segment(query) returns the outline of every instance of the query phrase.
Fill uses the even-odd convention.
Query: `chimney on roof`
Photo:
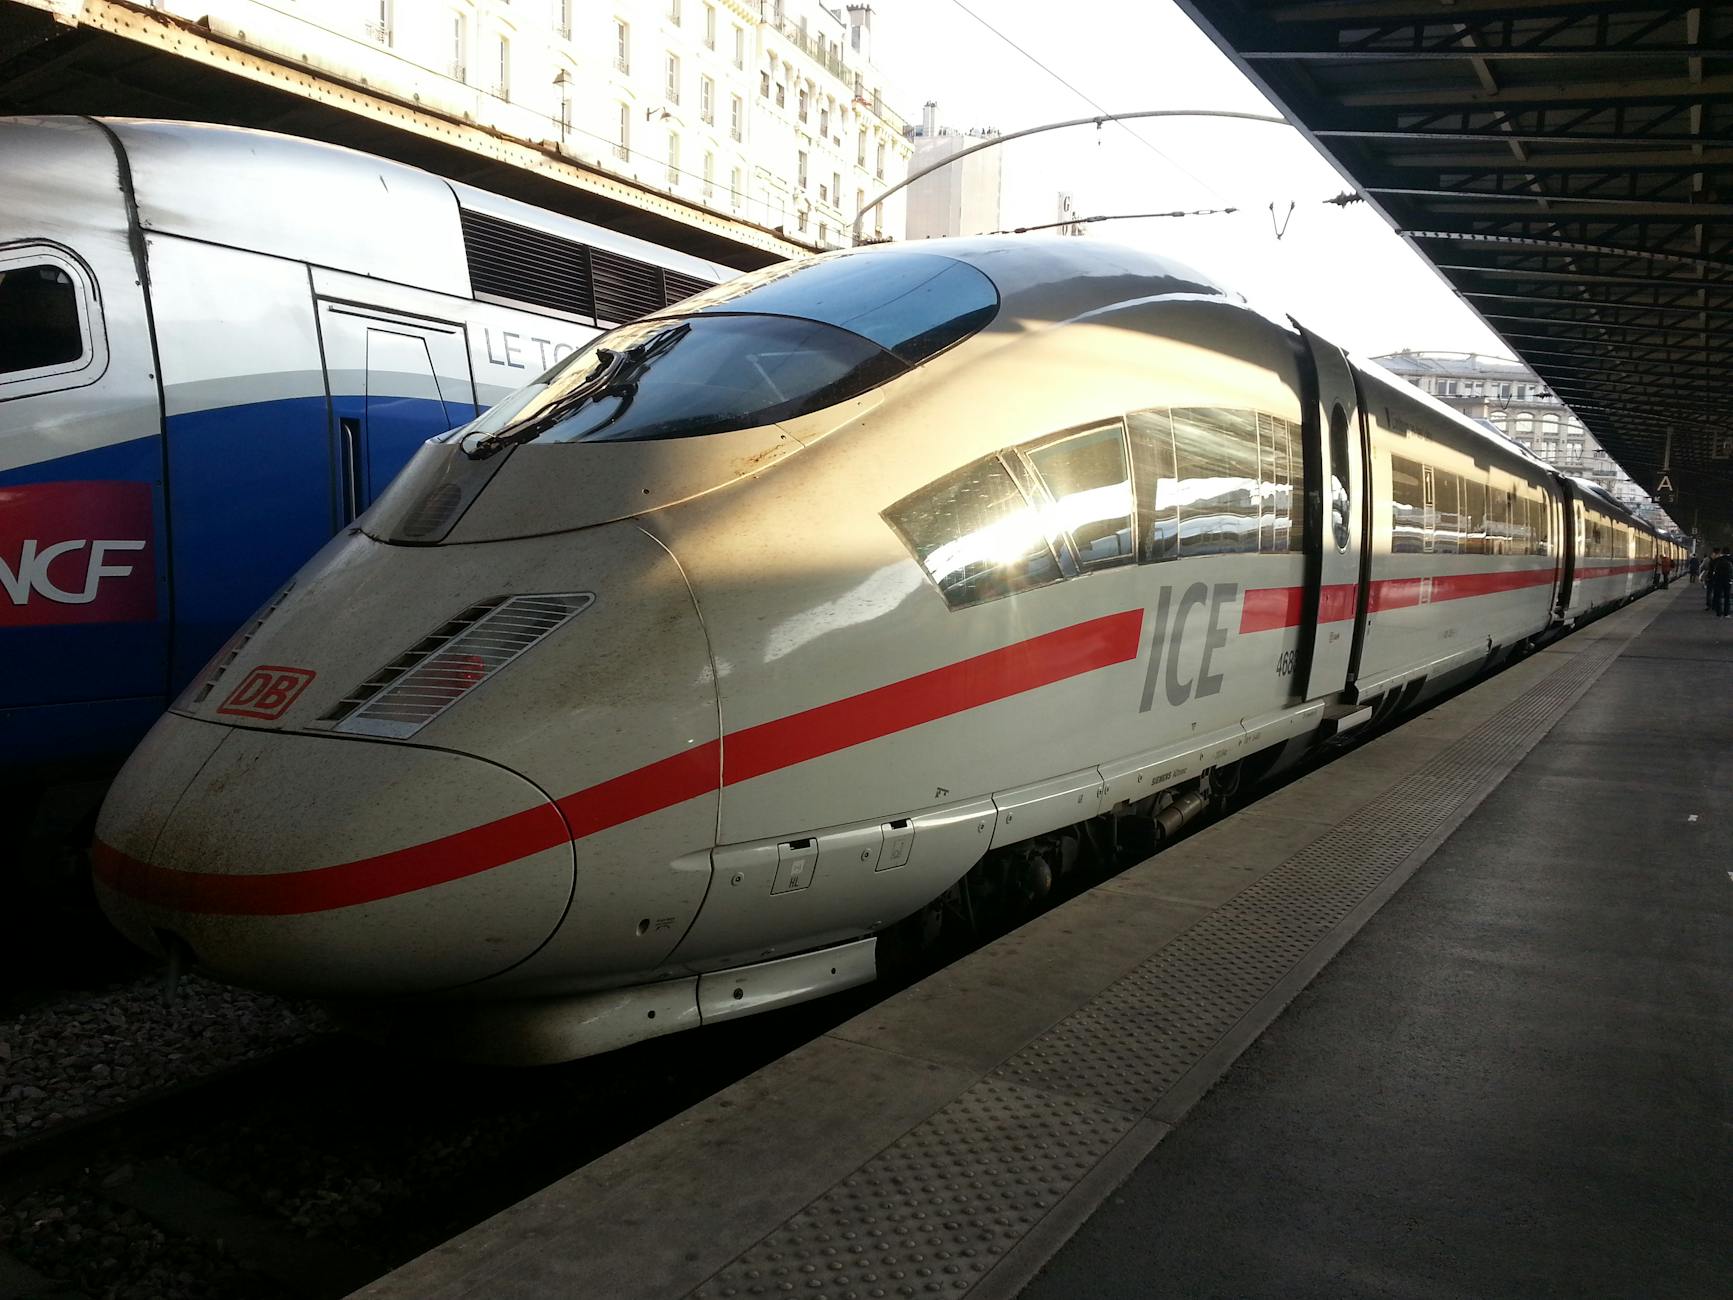
[[[922,135],[929,138],[937,135],[937,106],[935,100],[928,100],[923,104],[922,119]]]
[[[847,5],[849,24],[849,40],[851,49],[865,62],[872,62],[871,45],[873,10],[872,5],[863,3]]]

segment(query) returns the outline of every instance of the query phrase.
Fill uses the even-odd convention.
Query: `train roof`
[[[461,296],[472,293],[459,209],[472,210],[711,282],[734,275],[731,269],[356,150],[298,137],[224,125],[150,119],[47,117],[9,119],[11,124],[106,129],[124,149],[142,227]]]

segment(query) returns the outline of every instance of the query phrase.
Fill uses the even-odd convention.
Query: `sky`
[[[1234,207],[1236,214],[1099,223],[1088,236],[1144,246],[1191,265],[1364,357],[1405,349],[1469,351],[1508,357],[1511,351],[1369,205],[1329,206],[1323,201],[1352,188],[1296,130],[1284,125],[1197,119],[1159,119],[1050,133],[1003,145],[1002,225],[1006,228],[1056,220],[1058,192],[1070,191],[1079,215]],[[1206,109],[1275,114],[1255,88],[1171,0],[874,0],[874,62],[886,75],[886,99],[906,119],[918,120],[924,100],[937,100],[940,125],[1010,131],[1041,123],[1095,115],[1098,110],[1078,90],[1111,113],[1150,109]],[[1073,86],[1067,87],[969,16],[972,11]]]

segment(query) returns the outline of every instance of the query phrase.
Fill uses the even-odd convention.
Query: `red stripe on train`
[[[1379,580],[1369,584],[1369,611],[1373,613],[1416,606],[1422,603],[1436,603],[1549,585],[1556,579],[1555,568],[1450,574]],[[1244,594],[1239,632],[1246,634],[1300,626],[1303,609],[1303,587],[1251,589]],[[1353,583],[1324,587],[1320,605],[1320,623],[1343,621],[1353,617],[1357,589]],[[1581,569],[1575,575],[1581,581],[1652,571],[1653,565],[1645,563],[1631,565]]]
[[[381,900],[470,876],[667,808],[715,790],[935,720],[1138,657],[1144,612],[1137,609],[1077,624],[855,695],[731,733],[720,747],[714,740],[564,797],[553,807],[542,805],[418,845],[359,860],[310,870],[247,876],[190,872],[148,864],[97,841],[92,853],[95,876],[119,892],[173,910],[207,914],[277,916],[312,913]]]

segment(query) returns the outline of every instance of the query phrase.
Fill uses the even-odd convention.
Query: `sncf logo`
[[[146,621],[156,617],[156,585],[152,553],[154,534],[152,486],[141,482],[88,481],[0,487],[0,626]]]
[[[269,720],[278,719],[316,677],[314,670],[274,665],[262,665],[251,671],[218,708],[217,713]]]

